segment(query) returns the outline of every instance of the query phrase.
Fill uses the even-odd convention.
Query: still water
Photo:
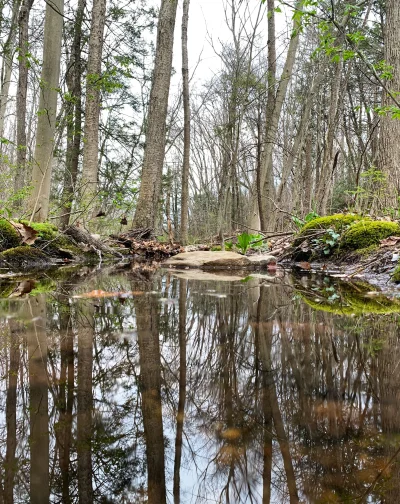
[[[110,267],[99,270],[86,268],[49,272],[38,277],[0,281],[0,503],[212,503],[398,503],[400,499],[400,330],[400,303],[372,295],[367,285],[342,283],[322,277],[305,277],[247,278],[241,281],[185,279],[163,269]]]

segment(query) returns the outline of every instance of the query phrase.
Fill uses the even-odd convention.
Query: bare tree
[[[190,110],[189,87],[189,75],[188,54],[187,41],[189,10],[190,0],[184,0],[183,6],[182,27],[182,66],[183,88],[184,125],[184,137],[182,175],[181,206],[181,227],[180,240],[182,245],[186,245],[188,237],[188,211],[189,189],[190,152]]]

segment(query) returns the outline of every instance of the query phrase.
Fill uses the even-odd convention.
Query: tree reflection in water
[[[321,284],[332,286],[329,280],[286,278],[271,284],[254,278],[244,282],[205,282],[177,279],[165,272],[111,269],[100,271],[81,269],[58,281],[57,291],[1,300],[0,329],[1,344],[0,441],[0,502],[109,503],[190,503],[194,502],[259,503],[397,502],[400,491],[400,471],[398,461],[400,425],[397,409],[400,397],[400,371],[399,316],[394,313],[351,317],[309,306]],[[130,296],[75,298],[95,289],[119,293],[134,292]],[[0,292],[7,292],[5,285],[0,285]]]

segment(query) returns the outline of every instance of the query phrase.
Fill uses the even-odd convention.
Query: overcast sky
[[[197,67],[195,77],[195,81],[203,80],[212,76],[219,68],[219,58],[215,54],[209,42],[210,35],[218,46],[218,38],[226,40],[229,36],[229,32],[226,26],[224,16],[224,0],[191,0],[189,14],[188,41],[188,46],[190,73],[191,76],[200,58],[201,60]],[[181,33],[182,3],[179,1],[175,32],[174,51],[174,67],[180,79],[181,73]],[[174,83],[176,86],[176,78]]]

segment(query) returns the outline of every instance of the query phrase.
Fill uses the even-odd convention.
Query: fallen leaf
[[[28,245],[32,245],[36,240],[38,235],[38,232],[31,227],[25,224],[18,222],[10,221],[10,222],[14,228],[18,231],[21,237],[22,241],[22,243],[24,243]]]
[[[306,261],[296,262],[296,266],[304,270],[308,270],[307,271],[311,270],[311,266],[309,262]]]
[[[393,246],[398,245],[396,244],[400,241],[400,237],[392,236],[391,237],[384,239],[380,241],[380,247]]]
[[[32,291],[35,286],[35,282],[32,280],[24,280],[19,283],[19,284],[17,288],[9,295],[9,298],[20,297]]]

